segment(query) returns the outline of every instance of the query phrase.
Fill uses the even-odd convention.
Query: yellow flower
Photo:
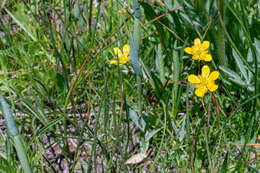
[[[119,10],[120,15],[121,14],[125,14],[126,12],[127,11],[123,8]]]
[[[212,71],[214,72],[210,73],[210,68],[206,65],[205,64],[202,68],[202,72],[201,75],[195,76],[197,75],[192,74],[188,76],[188,81],[191,83],[195,84],[195,88],[197,88],[195,92],[195,94],[199,97],[203,97],[205,93],[209,90],[209,91],[213,92],[218,89],[218,85],[215,84],[215,80],[219,77],[219,72],[217,71]]]
[[[122,51],[117,47],[116,47],[113,49],[115,54],[117,57],[115,59],[110,61],[110,64],[119,64],[121,66],[126,63],[130,60],[129,54],[130,50],[130,45],[126,44],[123,47],[123,54]]]
[[[208,53],[208,49],[210,45],[210,42],[208,41],[203,41],[203,42],[202,44],[199,38],[196,38],[194,41],[194,45],[191,47],[187,47],[183,50],[187,53],[193,55],[192,58],[192,59],[197,60],[211,61],[212,60],[212,56]]]

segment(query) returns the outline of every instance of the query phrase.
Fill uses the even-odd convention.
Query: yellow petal
[[[128,56],[125,56],[124,54],[118,59],[121,61],[126,61],[128,58]]]
[[[199,88],[203,86],[203,84],[199,83],[200,84],[195,84],[195,88]]]
[[[111,59],[110,64],[118,64],[118,60],[112,60]]]
[[[198,76],[192,74],[188,76],[188,81],[191,83],[197,84],[200,83],[200,80]]]
[[[203,54],[202,57],[203,60],[208,62],[212,60],[212,56],[209,54]]]
[[[200,39],[198,38],[197,37],[194,41],[194,45],[200,45],[201,43]]]
[[[209,80],[212,81],[216,80],[219,76],[219,72],[217,71],[213,71],[209,76]]]
[[[117,47],[116,47],[112,50],[114,50],[115,55],[119,57],[119,59],[122,55],[122,53],[121,50]]]
[[[204,50],[208,49],[210,45],[210,42],[208,41],[203,41],[202,46],[201,44],[201,49]]]
[[[127,63],[127,61],[120,61],[120,66],[121,66]]]
[[[193,54],[193,51],[191,47],[186,47],[184,50],[185,52],[189,54]]]
[[[209,90],[209,91],[213,92],[218,89],[218,85],[215,84],[214,81],[209,82],[207,83],[207,87]]]
[[[195,94],[199,97],[203,97],[204,95],[207,91],[207,90],[206,86],[203,86],[201,87],[197,89],[196,88]]]
[[[121,14],[125,14],[126,12],[126,11],[123,7],[120,11],[119,9],[119,13]]]
[[[130,57],[128,56],[124,58],[124,61],[128,62],[130,59]]]
[[[200,60],[200,56],[198,55],[193,55],[192,58],[194,60]]]
[[[126,56],[128,56],[130,51],[130,45],[126,44],[123,46],[123,54]]]
[[[210,68],[206,65],[205,64],[202,68],[202,75],[201,73],[202,78],[206,78],[207,79],[210,73]]]
[[[126,59],[123,59],[119,61],[121,62],[119,63],[123,64],[125,64],[130,60]]]

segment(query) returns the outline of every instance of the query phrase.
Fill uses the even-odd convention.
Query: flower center
[[[194,47],[194,52],[196,55],[200,55],[202,52],[201,46],[197,46],[199,45],[195,46]]]
[[[207,86],[208,81],[209,80],[205,77],[200,76],[200,80],[202,85]]]

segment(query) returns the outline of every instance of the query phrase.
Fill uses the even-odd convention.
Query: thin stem
[[[213,170],[211,158],[211,156],[208,143],[207,131],[207,127],[205,125],[204,130],[204,134],[206,143],[206,147],[208,158],[209,166],[211,171],[210,172]]]

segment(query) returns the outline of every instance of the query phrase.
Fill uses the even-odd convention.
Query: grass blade
[[[12,112],[9,106],[2,95],[0,95],[0,99],[2,112],[5,118],[7,123],[7,127],[10,134],[10,135],[14,137],[14,145],[16,149],[18,156],[19,159],[22,165],[24,172],[28,173],[32,173],[32,170],[29,162],[28,159],[24,146],[18,134],[18,132],[14,119],[12,115]]]

